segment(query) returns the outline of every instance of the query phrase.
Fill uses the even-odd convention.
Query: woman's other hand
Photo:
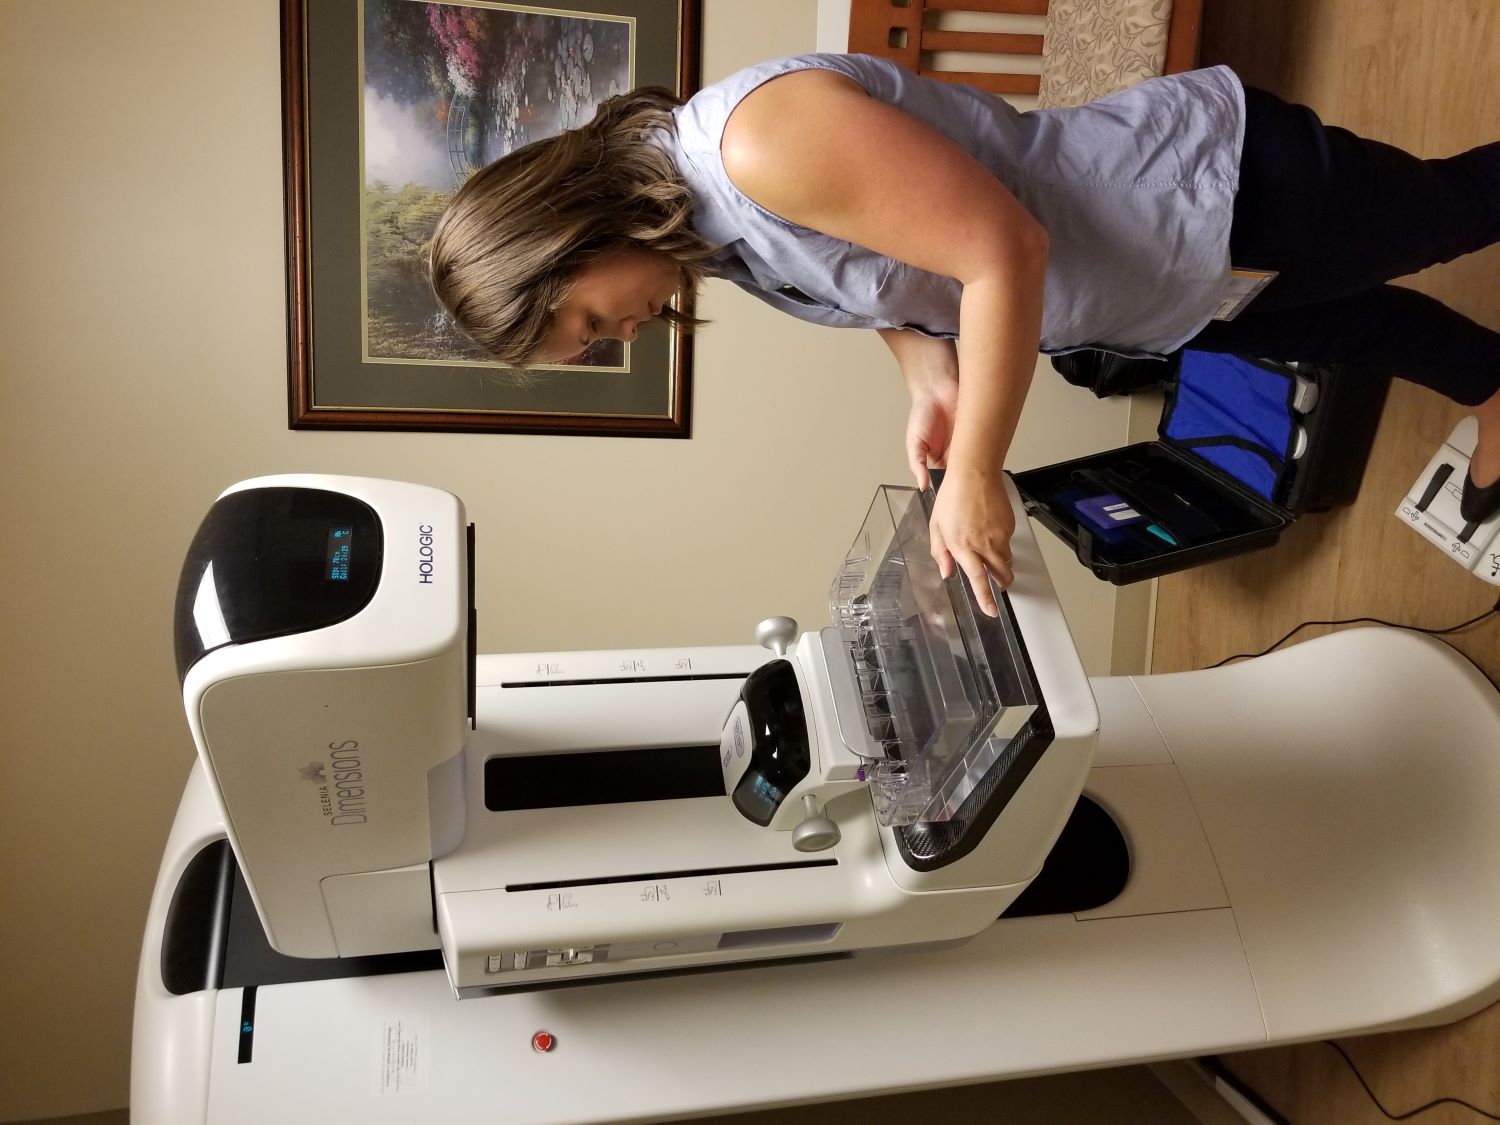
[[[961,470],[949,470],[935,499],[929,523],[932,553],[944,578],[950,577],[958,567],[967,575],[977,606],[990,617],[999,615],[996,600],[988,579],[991,575],[1002,589],[1014,580],[1010,542],[1016,520],[1004,483],[1003,473],[988,474]]]
[[[925,490],[930,487],[930,468],[945,468],[948,445],[952,439],[954,414],[957,403],[957,388],[955,384],[950,395],[928,394],[914,398],[909,416],[906,434],[906,450],[909,466],[919,488]]]
[[[945,468],[959,395],[957,351],[953,340],[930,337],[913,330],[879,329],[879,334],[896,358],[912,402],[906,434],[906,449],[908,464],[919,487],[925,490],[930,486],[929,467]]]

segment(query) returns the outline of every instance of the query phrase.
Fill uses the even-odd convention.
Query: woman
[[[925,488],[929,464],[948,470],[931,516],[932,551],[945,577],[962,568],[985,612],[997,612],[986,574],[1008,585],[1013,518],[1001,475],[1038,353],[1096,346],[1132,355],[1160,355],[1183,346],[1380,367],[1436,389],[1475,410],[1480,434],[1464,496],[1466,518],[1500,510],[1500,336],[1427,298],[1384,282],[1500,240],[1500,143],[1430,162],[1322,125],[1310,111],[1248,89],[1225,67],[1152,80],[1082,108],[1021,113],[977,90],[930,81],[870,56],[810,55],[759,64],[707,88],[679,108],[660,90],[613,99],[587,128],[530,145],[482,170],[459,190],[433,236],[433,287],[462,330],[514,366],[567,359],[598,338],[632,339],[649,318],[689,323],[666,303],[687,279],[723,275],[788,313],[823,324],[876,329],[895,354],[913,400],[906,441],[910,469]],[[1228,288],[1230,265],[1279,273],[1235,320],[1213,320]]]

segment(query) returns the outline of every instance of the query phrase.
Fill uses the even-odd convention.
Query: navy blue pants
[[[1418,292],[1385,283],[1500,241],[1500,141],[1444,159],[1423,160],[1395,148],[1322,123],[1312,111],[1259,90],[1247,89],[1246,133],[1230,243],[1234,266],[1276,270],[1280,273],[1233,321],[1211,323],[1186,346],[1279,359],[1351,364],[1425,385],[1464,405],[1476,405],[1500,390],[1500,335]]]

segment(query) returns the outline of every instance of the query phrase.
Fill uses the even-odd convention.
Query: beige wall
[[[786,612],[813,626],[825,620],[824,591],[877,482],[902,479],[903,390],[877,339],[800,325],[721,285],[706,288],[701,310],[716,323],[699,340],[692,441],[290,432],[286,427],[278,4],[265,0],[8,0],[0,42],[0,348],[4,507],[0,697],[5,713],[0,787],[0,1120],[85,1112],[125,1103],[134,966],[148,892],[192,752],[176,692],[169,629],[177,566],[198,519],[224,485],[265,471],[334,470],[420,480],[461,494],[479,530],[482,645],[486,651],[748,641],[759,617]],[[709,80],[752,60],[813,46],[815,0],[707,0],[704,66]],[[1016,466],[1119,443],[1125,410],[1064,389],[1055,377],[1041,382],[1016,445]],[[1091,670],[1109,663],[1113,593],[1049,544],[1049,556]]]

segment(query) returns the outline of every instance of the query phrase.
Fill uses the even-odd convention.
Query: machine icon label
[[[640,897],[642,902],[655,902],[670,901],[670,894],[668,888],[664,885],[658,884],[644,887],[641,892]]]
[[[548,911],[559,911],[574,908],[578,906],[571,893],[555,893],[548,895],[546,907]]]

